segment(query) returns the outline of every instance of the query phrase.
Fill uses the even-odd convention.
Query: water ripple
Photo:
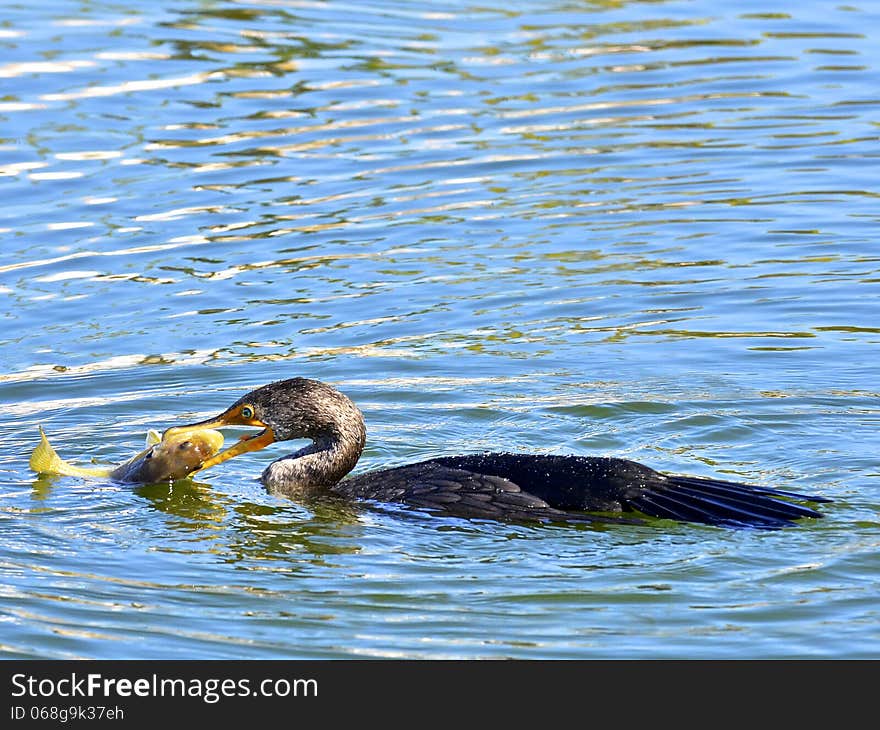
[[[1,9],[0,172],[8,202],[0,211],[0,291],[6,326],[0,340],[0,474],[0,563],[7,578],[0,590],[1,651],[7,656],[69,657],[867,657],[876,654],[877,458],[876,320],[877,126],[877,11],[808,1],[783,13],[751,0],[732,8],[695,2],[573,4],[546,0],[508,8],[460,3],[176,2],[127,9],[62,2]],[[559,529],[440,520],[405,509],[282,501],[253,480],[279,449],[234,460],[195,482],[137,487],[30,475],[26,462],[41,423],[62,455],[80,463],[118,463],[142,446],[145,430],[212,415],[257,384],[293,375],[318,377],[341,386],[362,406],[370,436],[361,469],[478,449],[617,454],[669,470],[742,479],[833,497],[827,519],[778,534],[754,534],[666,524],[618,529]]]

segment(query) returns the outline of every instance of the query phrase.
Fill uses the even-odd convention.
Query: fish
[[[79,467],[60,458],[40,426],[41,441],[31,455],[29,462],[31,470],[43,474],[85,477],[90,478],[104,478],[127,483],[152,483],[182,479],[200,468],[203,462],[218,453],[225,440],[220,432],[210,429],[200,429],[190,430],[162,439],[156,431],[148,432],[146,448],[120,465],[113,467]]]

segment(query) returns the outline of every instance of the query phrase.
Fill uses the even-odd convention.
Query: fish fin
[[[149,429],[147,433],[146,440],[145,444],[147,448],[159,443],[162,439],[161,434],[157,430],[153,429]]]
[[[30,457],[29,466],[32,471],[39,473],[53,473],[58,464],[62,461],[49,442],[41,425],[38,426],[41,439],[38,445],[33,451]]]
[[[32,453],[29,462],[30,469],[37,473],[70,476],[95,477],[104,477],[109,475],[110,470],[105,468],[87,468],[77,467],[61,459],[49,442],[41,426],[38,427],[42,439]]]

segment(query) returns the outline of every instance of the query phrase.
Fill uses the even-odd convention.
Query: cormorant
[[[198,423],[167,429],[164,438],[192,428],[257,427],[263,430],[256,435],[242,437],[235,445],[203,462],[202,470],[241,454],[263,448],[276,441],[309,439],[312,443],[267,465],[260,478],[269,491],[295,497],[322,491],[347,498],[403,503],[451,516],[539,522],[641,522],[608,513],[634,512],[681,521],[740,527],[776,528],[792,525],[795,518],[823,516],[817,511],[790,501],[829,502],[824,498],[716,479],[663,474],[634,461],[609,457],[486,453],[435,458],[403,466],[373,471],[345,478],[356,464],[367,440],[363,414],[349,398],[327,383],[303,378],[293,378],[268,384],[246,394],[217,416]]]

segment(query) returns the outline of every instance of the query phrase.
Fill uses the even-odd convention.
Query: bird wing
[[[607,523],[644,524],[641,520],[560,510],[552,507],[544,500],[522,489],[518,484],[504,477],[456,468],[437,463],[423,462],[368,474],[369,479],[349,478],[333,487],[333,491],[346,496],[403,503],[448,516],[529,522],[558,523]]]

